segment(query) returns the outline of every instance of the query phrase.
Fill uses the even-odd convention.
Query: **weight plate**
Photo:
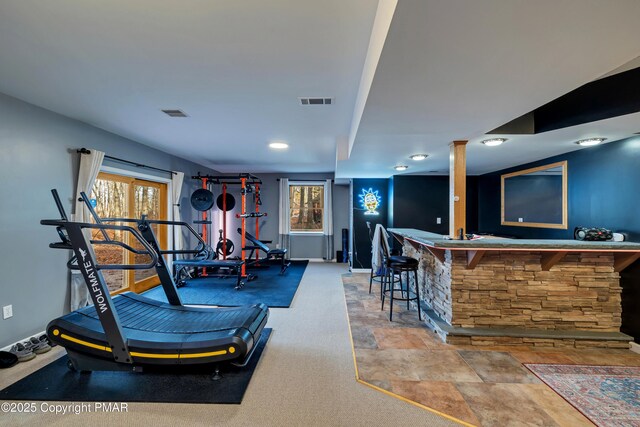
[[[226,193],[226,211],[232,211],[235,206],[236,201],[235,200],[234,196],[232,194]],[[217,198],[216,203],[217,207],[221,210],[223,210],[223,202],[225,198],[221,193]]]
[[[190,200],[192,207],[196,210],[202,212],[211,209],[214,203],[214,196],[212,192],[206,189],[198,189],[193,192]]]
[[[228,240],[227,241],[226,247],[227,249],[227,255],[231,255],[234,251],[234,245],[232,241]]]
[[[232,241],[228,239],[226,239],[226,254],[227,256],[232,254],[234,250],[234,245]],[[217,245],[216,252],[217,252],[219,256],[223,256],[223,242],[219,241]]]

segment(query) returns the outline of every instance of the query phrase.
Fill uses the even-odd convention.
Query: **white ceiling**
[[[482,174],[514,166],[580,149],[588,150],[590,147],[582,147],[575,143],[579,140],[594,137],[606,137],[604,144],[629,137],[640,130],[640,113],[635,113],[567,128],[560,129],[534,135],[498,135],[508,140],[500,146],[494,147],[485,146],[481,141],[489,138],[485,135],[470,139],[467,148],[467,157],[472,160],[472,166],[467,169],[469,174]],[[448,173],[449,152],[447,148],[445,155],[447,164],[445,173]]]
[[[287,0],[187,0],[173,1],[139,0],[80,1],[74,0],[0,0],[0,92],[4,93],[224,172],[319,172],[335,170],[336,137],[348,137],[353,109],[378,0],[333,0],[311,1]],[[335,106],[299,106],[298,96],[335,97]],[[292,146],[287,152],[275,152],[267,149],[267,143],[274,139],[287,141]],[[159,111],[175,108],[184,110],[191,117],[171,119]]]
[[[625,64],[640,56],[639,0],[446,0],[399,0],[390,25],[384,20],[391,16],[396,0],[381,0],[377,19],[378,0],[241,0],[185,0],[177,2],[152,1],[0,0],[0,91],[7,94],[224,172],[336,172],[336,177],[389,177],[395,164],[410,164],[409,173],[447,172],[449,142],[458,139],[470,139],[467,162],[470,174],[483,173],[577,149],[573,142],[583,136],[606,136],[610,142],[640,131],[640,116],[636,114],[537,135],[513,135],[502,147],[490,148],[478,143],[483,134]],[[335,96],[334,106],[300,107],[299,96]],[[290,142],[289,151],[271,152],[266,144],[274,139]],[[185,110],[189,118],[171,119],[159,111],[164,108]],[[428,160],[418,163],[406,159],[412,153],[429,152]],[[349,157],[348,141],[354,141]]]
[[[518,138],[497,149],[471,144],[485,133],[621,66],[640,55],[640,27],[635,22],[640,14],[640,1],[556,0],[519,1],[511,0],[399,0],[376,72],[350,158],[338,163],[337,176],[387,177],[395,173],[393,165],[405,164],[411,167],[406,173],[422,173],[434,170],[447,173],[449,161],[449,142],[460,139],[470,139],[467,157],[468,174],[479,174],[543,158],[577,148],[573,141],[585,131],[577,128],[560,133],[570,141],[545,135]],[[602,135],[611,139],[640,131],[638,116],[616,122],[630,127],[611,129],[619,132]],[[408,155],[427,152],[430,158],[422,162],[411,162]],[[589,127],[589,131],[601,135],[598,125]]]
[[[610,76],[634,69],[640,67],[640,57],[637,57],[632,60],[613,70],[600,77],[601,78],[610,77]]]

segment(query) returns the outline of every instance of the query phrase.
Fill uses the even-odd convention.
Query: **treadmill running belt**
[[[115,296],[112,300],[118,313],[120,326],[134,362],[160,364],[195,364],[213,362],[217,360],[241,360],[250,356],[253,348],[268,319],[268,309],[263,303],[251,306],[224,308],[204,308],[175,306],[128,292]],[[94,306],[89,306],[54,320],[49,324],[47,331],[53,341],[65,347],[70,355],[77,360],[84,354],[103,359],[112,359],[112,354],[110,345]]]
[[[123,328],[140,330],[152,332],[173,333],[201,333],[247,327],[246,323],[248,314],[255,310],[255,306],[250,307],[196,311],[192,307],[185,311],[184,307],[173,306],[133,294],[123,294],[113,299]],[[98,320],[98,316],[93,305],[76,312],[78,314]]]

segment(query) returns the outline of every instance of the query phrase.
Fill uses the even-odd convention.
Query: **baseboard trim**
[[[36,337],[38,337],[46,333],[46,331],[42,331],[32,335],[28,336],[20,340],[10,344],[7,346],[1,349],[0,350],[1,351],[9,351],[13,345],[17,344],[18,343],[22,343],[26,341],[28,341],[28,339],[35,336]]]
[[[351,269],[352,273],[370,273],[371,271],[371,269],[359,268],[353,268]]]

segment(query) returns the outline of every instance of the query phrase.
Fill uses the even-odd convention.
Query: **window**
[[[301,184],[291,183],[289,187],[290,215],[290,231],[293,233],[323,233],[324,229],[324,183],[312,184]]]
[[[139,218],[144,214],[150,219],[167,220],[167,184],[139,179],[128,176],[100,172],[95,182],[90,197],[100,218]],[[159,284],[159,279],[154,270],[106,270],[102,272],[109,289],[112,294],[130,290],[136,292],[141,292]],[[98,263],[109,264],[129,264],[136,263],[143,264],[149,262],[149,257],[144,255],[136,255],[115,245],[94,245],[94,249]],[[118,231],[109,230],[110,237],[128,244],[137,249],[141,249],[141,244],[129,233]],[[166,226],[152,225],[153,229],[160,247],[166,247],[167,237]],[[92,230],[92,239],[102,240],[99,230]]]

